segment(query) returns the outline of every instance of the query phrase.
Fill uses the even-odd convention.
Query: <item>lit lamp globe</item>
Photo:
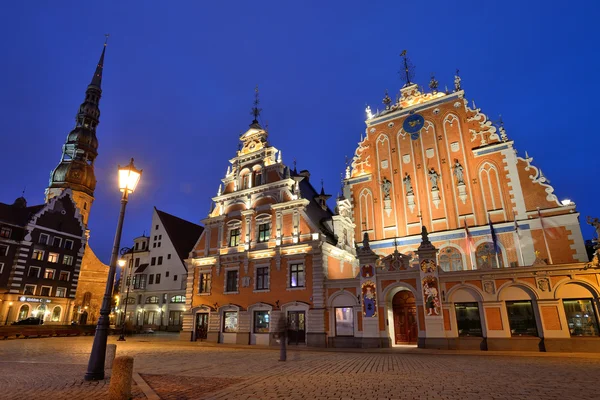
[[[123,167],[119,166],[118,171],[119,188],[121,192],[123,192],[125,197],[129,194],[134,192],[139,181],[141,177],[142,171],[135,168],[134,163],[134,159],[132,158],[129,164]]]
[[[126,260],[122,259],[119,259],[117,262],[118,266],[122,268],[126,265]]]

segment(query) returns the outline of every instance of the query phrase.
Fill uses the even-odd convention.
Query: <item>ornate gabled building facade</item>
[[[18,244],[20,254],[16,260],[13,280],[20,280],[21,266],[32,272],[27,272],[28,287],[17,286],[15,281],[8,287],[9,299],[3,302],[19,311],[11,315],[6,311],[7,318],[3,323],[41,314],[48,322],[94,324],[98,317],[109,268],[99,260],[88,245],[89,235],[88,224],[96,183],[94,164],[97,155],[98,143],[96,132],[100,117],[99,104],[102,92],[101,85],[106,47],[105,43],[92,79],[86,90],[85,98],[76,115],[76,125],[67,137],[58,166],[51,172],[49,185],[45,192],[45,205],[25,207],[25,199],[17,200],[7,212],[23,216],[21,227],[16,231],[23,230],[24,243]],[[47,210],[54,218],[52,230],[38,239],[32,231],[37,225],[31,225],[36,218],[35,210]],[[58,316],[47,310],[40,314],[31,303],[52,303],[64,298],[67,302]],[[83,238],[77,239],[77,247],[63,247],[74,246],[73,239],[65,237],[79,234],[65,230],[71,219],[80,219]],[[61,208],[59,214],[51,213],[57,207]],[[33,283],[34,274],[39,283]],[[23,295],[15,297],[15,291]],[[28,254],[30,246],[34,253]]]
[[[559,202],[548,180],[528,155],[519,156],[501,124],[496,126],[473,104],[469,105],[457,74],[453,91],[437,92],[438,82],[432,77],[429,93],[425,93],[408,80],[394,103],[386,93],[383,111],[374,114],[367,107],[366,134],[359,144],[351,165],[346,170],[345,195],[352,203],[356,238],[365,238],[359,250],[360,273],[355,279],[327,280],[327,311],[331,316],[330,343],[342,346],[391,346],[414,343],[423,347],[540,350],[553,351],[591,349],[598,351],[598,274],[586,267],[587,256],[574,202]]]
[[[217,193],[213,199],[214,205],[208,217],[202,221],[205,228],[189,258],[186,303],[187,312],[184,317],[182,340],[206,339],[214,342],[268,345],[275,343],[275,334],[287,323],[290,343],[325,346],[327,330],[325,296],[326,275],[351,278],[357,273],[353,236],[354,226],[348,211],[349,201],[340,201],[341,216],[334,214],[325,203],[329,197],[323,190],[317,192],[310,180],[310,172],[292,170],[283,163],[281,151],[268,144],[268,132],[257,122],[258,110],[256,101],[254,120],[247,131],[240,136],[241,148],[231,160]]]

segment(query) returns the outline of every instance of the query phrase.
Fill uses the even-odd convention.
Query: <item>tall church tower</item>
[[[94,162],[97,156],[98,141],[96,135],[96,129],[99,123],[100,112],[99,103],[102,91],[101,86],[103,68],[106,46],[105,42],[101,55],[91,82],[87,88],[85,98],[76,116],[76,126],[69,134],[63,147],[61,161],[51,173],[49,185],[45,192],[45,202],[60,195],[64,189],[69,188],[73,191],[73,198],[79,209],[85,225],[87,226],[91,207],[94,200],[94,193],[96,182],[94,171]]]

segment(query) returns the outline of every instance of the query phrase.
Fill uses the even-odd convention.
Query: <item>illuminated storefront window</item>
[[[234,312],[228,311],[230,312],[224,312],[223,317],[224,322],[223,331],[224,332],[226,333],[237,332],[238,326],[238,315],[237,311],[232,311]]]
[[[563,301],[563,303],[569,329],[571,336],[598,336],[599,334],[597,319],[594,307],[591,299],[568,299]]]
[[[257,333],[268,333],[269,331],[269,320],[270,320],[268,311],[255,311],[254,314],[254,332]]]

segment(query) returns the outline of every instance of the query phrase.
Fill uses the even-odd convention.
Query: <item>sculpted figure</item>
[[[410,175],[407,172],[404,178],[403,177],[403,182],[405,186],[406,194],[409,195],[414,195],[414,193],[411,181]]]
[[[434,190],[438,190],[438,181],[440,177],[440,175],[435,171],[433,167],[432,167],[429,172],[428,174],[431,182],[431,189]]]
[[[464,169],[462,165],[459,163],[458,159],[454,159],[455,163],[453,167],[454,173],[457,179],[457,185],[465,184],[464,183],[464,172],[463,174]]]
[[[384,198],[385,200],[389,200],[390,198],[390,192],[392,184],[391,183],[387,178],[383,178],[382,185],[382,189],[384,194]]]

